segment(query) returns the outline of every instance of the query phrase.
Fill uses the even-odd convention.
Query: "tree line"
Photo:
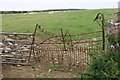
[[[50,9],[48,10],[39,10],[27,11],[0,11],[0,14],[12,14],[21,13],[25,13],[38,12],[44,12],[57,11],[64,11],[77,10],[86,10],[84,9]]]

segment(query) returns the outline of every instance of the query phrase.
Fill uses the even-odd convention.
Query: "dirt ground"
[[[2,70],[2,74],[3,78],[77,78],[78,77],[77,74],[74,74],[69,72],[59,71],[55,71],[50,69],[46,70],[42,68],[40,67],[42,66],[36,66],[38,65],[32,66],[23,66],[17,65],[19,66],[7,65],[3,65]]]
[[[2,68],[2,74],[3,78],[79,78],[80,76],[80,74],[73,73],[62,70],[56,70],[48,69],[44,69],[46,68],[41,65],[36,64],[36,65],[29,66],[25,66],[17,65],[18,66],[14,65],[3,65]],[[51,45],[46,44],[48,45],[44,45],[41,47],[45,47],[48,46],[46,47],[50,48],[53,47],[51,48],[56,48],[56,45],[53,45],[49,44]],[[36,41],[40,42],[39,38],[38,40],[37,38]],[[45,64],[44,62],[43,64]],[[44,61],[44,58],[43,59]]]

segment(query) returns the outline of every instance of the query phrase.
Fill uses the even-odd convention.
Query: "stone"
[[[22,68],[19,68],[19,70],[22,70]]]
[[[14,44],[16,46],[19,44]]]
[[[9,42],[8,43],[9,45],[13,45],[13,43]]]
[[[8,53],[8,51],[3,51],[6,53]]]
[[[5,45],[1,42],[0,41],[0,46],[4,46]]]
[[[11,48],[6,47],[6,50],[11,50]]]
[[[22,65],[17,65],[17,67],[20,67]]]
[[[68,71],[72,72],[74,70],[71,69]]]
[[[53,70],[49,69],[48,72],[51,72]]]

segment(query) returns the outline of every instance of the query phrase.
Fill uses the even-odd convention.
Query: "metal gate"
[[[2,57],[2,64],[13,64],[17,65],[15,64],[19,65],[17,64],[22,65],[28,65],[30,64],[32,60],[31,58],[34,58],[34,54],[33,56],[34,50],[34,33],[23,33],[7,32],[0,32],[0,57]]]
[[[100,18],[99,17],[103,17],[99,19],[101,19],[102,23],[101,24],[97,23],[100,25],[102,30],[98,31],[90,32],[86,32],[78,34],[71,34],[67,29],[65,30],[61,29],[59,33],[61,34],[57,35],[56,35],[52,33],[47,31],[40,26],[39,27],[39,31],[38,29],[39,36],[41,39],[41,40],[37,42],[37,45],[35,49],[35,53],[36,61],[38,61],[38,64],[39,62],[41,66],[45,66],[46,67],[50,65],[56,66],[61,66],[63,71],[67,70],[68,71],[79,72],[81,74],[86,72],[88,65],[89,63],[90,65],[91,58],[89,54],[92,53],[96,53],[100,51],[101,50],[105,50],[105,41],[104,24],[104,18],[103,14],[99,13],[98,13],[94,21],[96,21]],[[60,68],[59,70],[61,70]],[[87,36],[88,35],[90,36]]]

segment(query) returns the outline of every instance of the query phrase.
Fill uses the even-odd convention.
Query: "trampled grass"
[[[4,14],[2,18],[3,24],[3,31],[12,32],[33,32],[36,24],[39,23],[45,30],[50,32],[52,33],[59,34],[61,28],[65,30],[66,29],[68,29],[69,32],[73,34],[77,34],[83,32],[90,32],[98,30],[101,30],[101,28],[97,23],[93,21],[96,15],[96,14],[100,12],[104,14],[106,22],[108,21],[106,20],[109,20],[112,15],[116,10],[114,9],[98,9],[96,10],[83,10],[67,11],[66,12],[64,11],[58,12],[50,14],[47,12],[40,12],[36,14]]]

